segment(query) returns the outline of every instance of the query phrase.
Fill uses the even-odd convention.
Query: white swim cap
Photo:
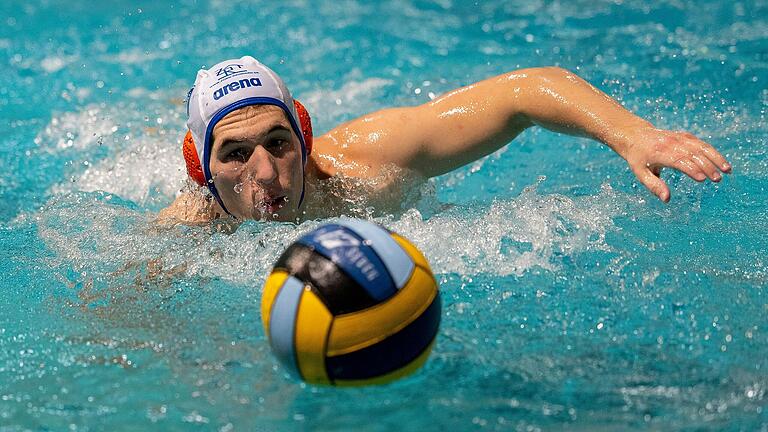
[[[223,209],[229,213],[214,186],[210,169],[210,162],[212,142],[211,137],[215,125],[230,112],[243,107],[253,105],[274,105],[283,109],[301,143],[302,153],[302,164],[306,166],[308,151],[305,138],[292,96],[283,82],[276,73],[250,56],[245,56],[238,59],[227,60],[219,63],[207,70],[199,69],[195,83],[188,93],[187,102],[188,127],[193,139],[206,184]],[[302,185],[302,200],[304,194]]]

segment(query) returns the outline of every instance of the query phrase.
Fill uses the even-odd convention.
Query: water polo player
[[[228,215],[238,219],[260,219],[293,220],[318,217],[310,209],[322,207],[328,198],[311,187],[335,177],[372,178],[391,165],[427,177],[441,175],[492,153],[511,141],[524,130],[535,125],[563,133],[588,137],[607,145],[626,161],[638,180],[665,203],[671,198],[669,188],[659,177],[661,169],[667,167],[679,170],[697,181],[720,181],[722,172],[730,172],[731,168],[725,158],[711,146],[689,133],[663,130],[624,109],[619,103],[570,72],[556,67],[524,69],[504,74],[451,91],[423,105],[381,110],[340,125],[324,135],[313,138],[309,116],[299,102],[295,102],[282,80],[272,70],[250,56],[222,62],[207,70],[199,70],[194,87],[189,92],[187,106],[189,132],[183,143],[189,177],[210,190],[210,197],[185,192],[168,208],[161,212],[161,218],[172,218],[187,222],[201,222]]]

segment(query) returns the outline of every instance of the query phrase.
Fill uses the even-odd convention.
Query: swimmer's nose
[[[254,180],[262,184],[270,184],[276,180],[278,175],[277,169],[273,158],[269,151],[268,151],[261,146],[257,146],[254,151],[248,162],[250,174]]]

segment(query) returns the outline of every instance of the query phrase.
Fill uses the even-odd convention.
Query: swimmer
[[[160,219],[199,224],[223,217],[292,221],[325,216],[316,210],[332,204],[321,184],[335,178],[376,179],[378,189],[385,189],[398,181],[398,175],[380,177],[392,167],[427,178],[442,175],[495,152],[528,128],[536,126],[571,135],[587,137],[606,145],[624,159],[638,180],[664,203],[670,200],[670,188],[659,176],[663,168],[675,168],[698,182],[722,180],[721,173],[731,173],[731,166],[715,148],[687,132],[662,130],[623,108],[619,103],[571,72],[557,67],[528,68],[507,73],[453,90],[421,106],[385,109],[339,125],[320,137],[313,137],[309,115],[292,97],[282,80],[273,71],[250,56],[220,62],[208,70],[201,70],[187,98],[188,128],[184,150],[189,176],[201,186],[206,186],[210,194],[183,192],[172,205],[161,212]]]

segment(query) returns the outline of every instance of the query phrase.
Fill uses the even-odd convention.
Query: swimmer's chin
[[[296,209],[291,208],[289,200],[284,196],[280,196],[275,198],[271,198],[267,197],[260,200],[250,207],[250,211],[245,219],[250,219],[260,221],[271,221],[290,222],[296,220]]]

